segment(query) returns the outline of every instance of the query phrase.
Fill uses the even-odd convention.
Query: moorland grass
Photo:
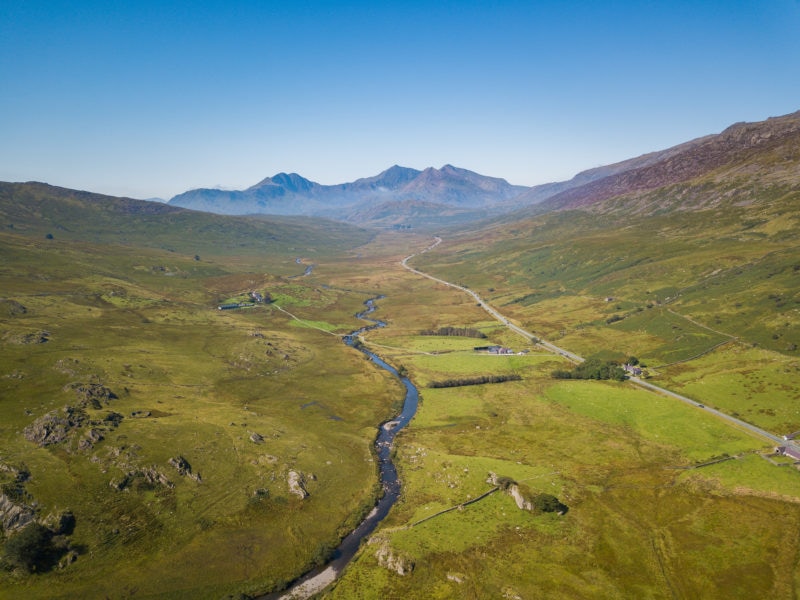
[[[56,240],[49,248],[16,235],[3,238],[4,265],[2,276],[6,312],[0,315],[3,351],[0,367],[2,465],[27,468],[31,474],[23,489],[42,517],[70,509],[78,523],[70,540],[80,556],[69,568],[23,578],[12,572],[0,571],[0,597],[52,598],[138,595],[175,598],[220,597],[226,593],[266,591],[295,577],[345,534],[371,505],[377,491],[371,447],[376,425],[391,415],[401,386],[364,360],[363,355],[321,331],[293,326],[289,317],[265,305],[245,311],[217,311],[216,303],[258,289],[286,289],[301,301],[310,320],[339,319],[339,328],[360,326],[353,317],[366,296],[283,281],[278,275],[244,270],[238,261],[208,263],[162,251]],[[89,419],[102,420],[111,410],[124,416],[118,427],[101,427],[103,438],[82,451],[76,444],[86,429],[80,429],[66,441],[40,449],[22,436],[22,430],[44,414],[81,401],[71,385],[77,382],[101,382],[117,395],[105,405],[86,409]],[[174,486],[134,483],[124,490],[113,489],[131,473],[153,467]],[[304,502],[288,493],[287,475],[293,469],[305,474],[309,497]],[[186,458],[199,482],[181,475],[168,462],[177,455]]]

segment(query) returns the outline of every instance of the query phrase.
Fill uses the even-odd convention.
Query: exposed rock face
[[[294,471],[290,471],[288,475],[288,482],[289,492],[303,499],[309,495],[305,487],[305,478],[301,473]]]
[[[23,432],[26,439],[42,447],[61,442],[67,438],[72,430],[82,425],[87,419],[86,413],[82,409],[66,406],[60,411],[53,411],[44,415],[25,428]]]
[[[375,555],[380,565],[402,576],[409,574],[414,570],[415,565],[412,559],[395,554],[386,540],[380,542],[380,547],[376,550]]]
[[[35,520],[35,516],[34,510],[30,507],[13,502],[9,497],[4,494],[0,494],[0,524],[5,532],[15,531],[21,529]]]
[[[514,500],[518,508],[522,510],[526,510],[530,511],[533,510],[533,506],[531,502],[525,499],[519,490],[519,487],[516,485],[512,485],[508,488],[507,492]]]

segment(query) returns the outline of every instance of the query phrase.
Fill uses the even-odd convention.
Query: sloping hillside
[[[190,255],[225,254],[268,254],[294,257],[311,249],[327,248],[331,251],[339,251],[367,241],[373,234],[346,224],[319,219],[281,217],[268,220],[218,216],[161,203],[113,197],[52,186],[41,183],[0,183],[0,219],[6,232],[45,239],[46,235],[58,239],[130,245],[165,249]]]
[[[629,197],[686,183],[696,187],[700,182],[719,185],[730,190],[733,186],[795,185],[800,182],[797,166],[800,161],[800,111],[792,114],[755,123],[737,123],[719,134],[701,139],[694,143],[676,147],[675,151],[659,158],[653,163],[621,172],[554,195],[543,203],[542,207],[550,210],[574,208],[597,204],[615,197]],[[676,208],[678,203],[665,199],[663,209]]]

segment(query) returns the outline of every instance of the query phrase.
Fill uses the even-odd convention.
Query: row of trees
[[[507,375],[488,375],[466,378],[456,378],[439,381],[433,381],[428,384],[428,388],[442,388],[457,387],[473,385],[501,383],[508,381],[518,381],[522,379],[520,375],[513,374]]]
[[[453,336],[483,339],[487,338],[486,334],[474,328],[445,326],[435,330],[424,330],[420,332],[420,335],[427,336]]]

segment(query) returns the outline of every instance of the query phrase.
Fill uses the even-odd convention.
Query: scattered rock
[[[255,432],[251,432],[250,437],[249,439],[254,443],[255,443],[259,444],[264,442],[264,438],[262,435]]]
[[[448,581],[452,581],[456,583],[461,584],[464,582],[465,578],[464,574],[458,573],[459,574],[453,573],[448,573],[447,575],[447,579]]]
[[[78,372],[80,361],[74,358],[63,358],[65,359],[60,359],[54,364],[54,369],[64,374],[71,376],[76,376]]]
[[[303,499],[309,495],[305,487],[305,478],[301,473],[294,471],[290,471],[288,474],[288,482],[289,492]]]
[[[121,422],[124,418],[122,414],[114,412],[109,412],[107,416],[103,419],[103,423],[114,428],[118,427]]]
[[[174,484],[162,473],[154,466],[138,469],[127,472],[121,480],[113,480],[109,482],[109,486],[119,491],[131,489],[140,490],[152,489],[158,485],[171,489],[174,488]]]
[[[51,334],[47,331],[42,330],[38,331],[25,333],[16,333],[18,334],[10,333],[5,335],[4,338],[9,343],[24,345],[31,344],[40,344],[49,342]]]
[[[109,401],[118,397],[113,391],[99,383],[74,383],[67,386],[67,389],[72,388],[76,393],[79,400],[79,406],[84,407],[90,406],[96,409],[101,409],[103,404],[108,405]]]
[[[75,550],[71,550],[59,561],[58,566],[59,569],[63,569],[76,561],[78,557],[78,553]]]
[[[103,434],[99,429],[91,428],[86,431],[85,435],[78,443],[78,449],[85,451],[91,449],[97,442],[101,441],[105,438]]]

